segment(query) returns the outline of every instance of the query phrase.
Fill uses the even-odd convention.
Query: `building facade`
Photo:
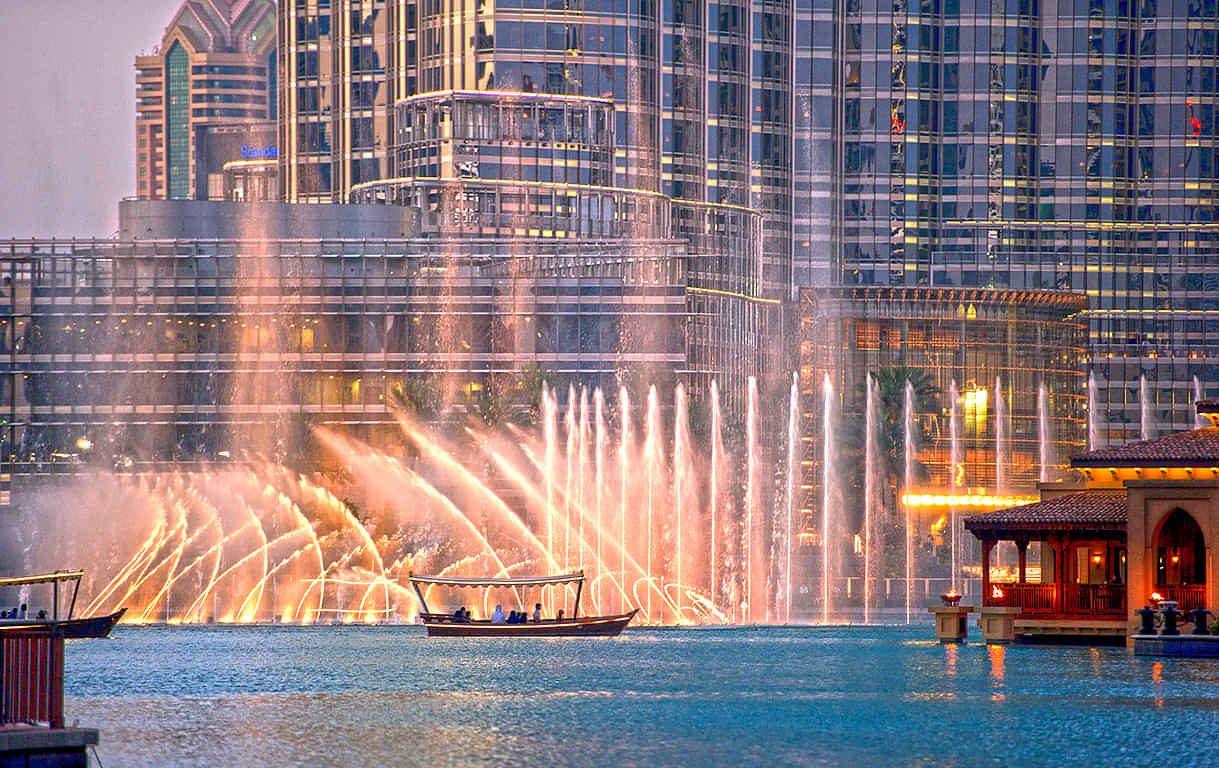
[[[1140,380],[1144,380],[1157,428],[1180,430],[1193,423],[1192,402],[1219,383],[1214,346],[1218,337],[1212,286],[1219,270],[1214,225],[1216,176],[1215,73],[1219,21],[1214,3],[1107,0],[989,3],[961,0],[883,3],[849,0],[841,8],[814,8],[813,17],[834,23],[813,29],[811,108],[805,113],[816,171],[833,180],[829,206],[815,177],[800,198],[812,210],[829,211],[836,277],[844,284],[870,286],[952,286],[1006,290],[1067,290],[1088,295],[1089,369],[1097,382],[1096,414],[1100,445],[1115,444],[1141,436]],[[816,259],[796,256],[800,281],[813,280]]]
[[[153,199],[221,199],[224,191],[220,173],[212,171],[201,156],[201,140],[208,130],[223,125],[241,125],[278,120],[276,49],[276,5],[274,0],[187,0],[178,8],[155,53],[135,58],[137,107],[136,129],[137,197]]]
[[[640,0],[605,0],[601,3],[478,2],[471,5],[388,4],[366,0],[340,8],[322,0],[283,3],[280,10],[281,110],[281,176],[288,201],[345,201],[359,185],[396,176],[391,147],[400,136],[398,102],[439,92],[493,91],[504,98],[523,93],[605,100],[612,104],[613,176],[607,185],[664,194],[675,199],[749,207],[763,213],[763,285],[768,298],[790,299],[793,127],[794,18],[790,3],[762,1],[714,5]]]
[[[1067,471],[1069,458],[1085,448],[1085,325],[1080,316],[1088,303],[1084,296],[1064,292],[891,286],[801,289],[799,385],[802,411],[801,492],[797,499],[805,524],[804,542],[809,561],[820,561],[825,516],[843,510],[843,527],[829,544],[831,561],[843,560],[841,575],[853,579],[863,574],[862,551],[849,540],[856,535],[877,541],[895,555],[876,558],[869,579],[947,577],[952,585],[976,578],[978,550],[960,525],[967,515],[1034,500],[1040,481],[1058,479]],[[873,502],[867,500],[864,465],[878,466]],[[866,423],[875,424],[876,452],[868,459]],[[868,416],[868,385],[875,381],[876,410]],[[889,596],[903,595],[900,580]],[[833,493],[827,493],[827,464]],[[911,383],[909,407],[904,388]]]

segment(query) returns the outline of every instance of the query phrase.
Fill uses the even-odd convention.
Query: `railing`
[[[1027,584],[1011,583],[998,583],[991,586],[998,588],[1002,595],[995,595],[993,591],[984,596],[984,606],[1021,608],[1022,615],[1045,615],[1049,614],[1093,616],[1126,615],[1126,584],[1069,584],[1065,586],[1064,606],[1059,606],[1058,583]]]
[[[1126,616],[1126,584],[1077,584],[1066,586],[1066,614],[1102,615],[1115,615]]]
[[[1206,606],[1206,585],[1165,585],[1155,587],[1154,591],[1161,595],[1165,600],[1177,600],[1179,610],[1187,611]]]
[[[64,639],[62,634],[43,631],[0,631],[0,725],[11,723],[47,723],[52,728],[62,728],[64,723],[63,706],[63,673]]]
[[[984,595],[984,605],[998,607],[1020,607],[1023,614],[1044,614],[1056,612],[1056,600],[1057,584],[1053,583],[1040,584],[1002,583],[992,585],[992,592],[988,595]],[[997,596],[993,590],[997,586],[1002,594]]]

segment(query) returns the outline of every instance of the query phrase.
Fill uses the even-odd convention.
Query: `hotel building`
[[[202,150],[208,135],[219,127],[249,126],[252,132],[239,144],[264,150],[268,147],[253,125],[278,120],[275,18],[275,0],[185,0],[171,20],[155,53],[135,58],[137,108],[136,123],[137,197],[149,199],[224,199],[223,172],[217,169],[217,163],[242,160],[239,148],[233,157],[219,158],[214,151],[208,163]]]

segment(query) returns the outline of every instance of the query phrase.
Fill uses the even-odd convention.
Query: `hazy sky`
[[[117,199],[134,194],[134,56],[156,46],[180,0],[0,0],[0,91],[5,113],[0,128],[0,238],[59,235],[110,236],[117,228]]]

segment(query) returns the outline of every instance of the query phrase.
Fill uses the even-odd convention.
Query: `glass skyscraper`
[[[799,142],[807,135],[811,148],[808,178],[797,161],[801,200],[797,210],[830,211],[833,258],[840,281],[848,285],[1067,290],[1087,294],[1089,368],[1097,383],[1097,416],[1103,444],[1140,437],[1140,380],[1153,401],[1152,417],[1162,431],[1189,428],[1196,391],[1219,385],[1219,310],[1215,212],[1216,4],[1211,0],[1106,0],[977,2],[973,0],[847,0],[843,6],[812,15],[833,20],[833,41],[818,41],[824,25],[813,24],[810,110],[800,109]],[[803,282],[818,274],[818,257],[797,247],[796,273]]]
[[[792,97],[794,21],[789,4],[765,1],[712,4],[645,0],[480,0],[470,3],[387,3],[382,0],[356,0],[340,5],[327,0],[290,0],[280,5],[282,78],[281,172],[288,201],[346,201],[356,185],[388,177],[396,118],[392,106],[402,99],[443,91],[498,91],[593,97],[613,103],[613,186],[662,193],[676,199],[750,207],[763,213],[763,285],[770,297],[790,299],[793,113]]]

